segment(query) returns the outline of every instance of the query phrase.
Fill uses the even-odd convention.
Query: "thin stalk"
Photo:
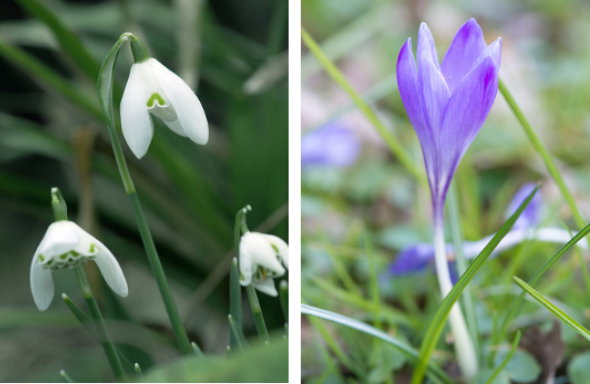
[[[514,98],[502,80],[499,80],[499,91],[503,96],[520,124],[524,130],[533,147],[541,157],[546,167],[549,174],[557,185],[563,197],[570,209],[577,225],[579,229],[583,228],[585,224],[584,220],[575,202],[574,198],[561,175],[549,152],[527,119]]]
[[[469,381],[475,377],[478,371],[478,364],[475,350],[460,307],[458,303],[454,303],[449,314],[449,320],[451,331],[454,337],[454,345],[457,358],[463,376]],[[435,262],[440,291],[443,298],[450,292],[453,286],[450,276],[446,251],[444,236],[444,223],[442,210],[442,206],[439,212],[434,214],[434,236]]]
[[[289,288],[288,283],[285,279],[280,282],[279,289],[279,295],[281,307],[285,321],[287,325],[289,321],[288,310]]]
[[[378,117],[375,112],[362,98],[336,66],[322,50],[320,46],[304,28],[302,28],[302,37],[303,41],[307,47],[323,67],[326,72],[349,96],[357,106],[359,110],[375,128],[380,136],[381,136],[389,148],[391,152],[398,160],[416,179],[420,181],[424,180],[424,174],[418,170],[416,163]]]
[[[99,341],[103,348],[113,371],[116,377],[119,379],[125,380],[125,376],[119,356],[106,327],[105,323],[97,303],[93,295],[87,278],[86,273],[81,265],[79,265],[74,269],[84,297],[84,298],[88,306],[98,332]]]
[[[230,346],[230,350],[239,349],[237,350],[242,350],[246,345],[246,341],[244,336],[241,330],[238,328],[236,323],[231,314],[229,315],[228,316],[228,320],[232,334],[236,341],[236,346]]]
[[[485,384],[493,384],[498,375],[499,375],[510,361],[518,346],[521,338],[521,332],[517,331],[511,346],[511,348],[503,360],[496,368],[492,374],[488,379]]]
[[[254,319],[256,328],[259,336],[265,343],[269,341],[269,337],[267,328],[265,322],[260,304],[254,287],[250,283],[246,288],[249,303]]]
[[[459,277],[466,271],[467,267],[466,259],[463,246],[463,239],[460,221],[459,206],[458,202],[456,184],[452,181],[449,191],[447,200],[448,204],[449,221],[452,235],[456,260],[456,267]],[[469,285],[464,291],[462,297],[463,307],[465,311],[466,320],[467,324],[475,350],[479,352],[478,339],[478,326],[474,303]],[[482,356],[478,356],[479,361]]]
[[[125,191],[132,204],[133,209],[139,232],[144,246],[151,270],[155,278],[173,330],[175,334],[179,348],[185,354],[192,354],[193,351],[187,334],[169,288],[167,280],[159,257],[137,193],[127,165],[126,160],[121,145],[119,137],[113,124],[109,123],[107,126],[115,158]]]
[[[231,264],[230,271],[230,315],[235,326],[242,333],[242,303],[241,288],[239,280],[238,259],[234,257]],[[230,345],[233,350],[237,345],[238,347],[239,341],[236,337],[236,333],[230,326]]]
[[[60,370],[60,376],[68,383],[74,383],[74,382],[71,378],[64,369]]]

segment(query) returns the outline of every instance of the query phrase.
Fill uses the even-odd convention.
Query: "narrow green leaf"
[[[12,63],[20,69],[25,71],[42,84],[48,86],[49,89],[53,90],[75,105],[98,119],[102,120],[103,116],[95,102],[77,89],[77,87],[66,80],[60,75],[37,59],[20,48],[10,45],[0,40],[0,55]]]
[[[97,77],[99,69],[98,62],[91,55],[75,32],[66,27],[52,11],[49,7],[37,0],[17,0],[19,4],[25,8],[28,12],[47,26],[53,33],[63,50],[68,56],[87,77],[93,80]]]
[[[513,275],[513,280],[525,291],[536,300],[569,326],[586,339],[590,342],[590,331],[566,313],[560,309],[547,299],[541,294],[521,279]]]
[[[563,197],[570,209],[579,228],[584,227],[584,221],[572,195],[546,147],[536,133],[534,129],[527,119],[514,98],[502,80],[499,80],[499,91],[504,97],[509,106],[525,132],[530,142],[533,147],[541,157],[549,173],[557,185]]]
[[[416,163],[385,126],[374,111],[362,98],[358,93],[350,84],[334,63],[324,53],[321,48],[306,30],[302,27],[302,37],[304,42],[307,47],[321,64],[327,73],[349,96],[357,106],[359,110],[369,121],[372,124],[388,146],[391,152],[399,161],[417,180],[421,180],[425,179],[424,174],[418,170]]]
[[[396,339],[382,331],[357,320],[348,317],[343,315],[308,305],[302,303],[301,308],[301,313],[307,315],[324,319],[359,331],[377,338],[391,345],[410,360],[415,362],[419,360],[418,352],[410,346]],[[426,362],[426,367],[431,379],[436,382],[450,384],[454,382],[447,374],[438,367],[434,365],[430,362]]]
[[[228,321],[230,325],[230,329],[232,334],[233,340],[235,340],[237,346],[239,350],[243,350],[243,349],[246,345],[246,341],[241,329],[239,329],[236,322],[231,314],[229,314],[228,317]],[[234,347],[233,344],[231,348],[233,352]]]
[[[588,224],[554,254],[537,272],[529,282],[530,286],[535,286],[539,280],[562,256],[587,235],[590,231],[590,224]],[[509,308],[507,309],[506,314],[502,319],[497,329],[491,339],[493,345],[498,343],[503,340],[511,321],[518,312],[521,307],[524,300],[525,293],[523,292],[513,301]],[[490,359],[492,362],[495,357],[495,353],[490,353]]]
[[[503,370],[510,361],[519,344],[521,336],[521,332],[517,331],[514,339],[512,343],[511,348],[503,360],[496,368],[490,376],[486,382],[486,384],[493,384],[496,378]]]
[[[417,366],[413,373],[412,384],[418,384],[422,383],[425,370],[445,325],[448,316],[452,307],[457,301],[463,291],[474,276],[484,264],[494,250],[511,228],[538,190],[538,185],[519,206],[519,207],[502,226],[476,258],[443,300],[432,321],[426,333],[420,349],[420,358]]]

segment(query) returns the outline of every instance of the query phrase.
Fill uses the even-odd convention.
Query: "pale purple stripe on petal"
[[[477,22],[472,17],[457,32],[441,64],[441,69],[451,90],[454,89],[463,76],[469,72],[487,45],[484,39],[483,33]]]

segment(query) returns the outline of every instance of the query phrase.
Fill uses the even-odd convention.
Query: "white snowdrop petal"
[[[31,290],[35,304],[40,311],[43,311],[47,309],[52,301],[54,294],[54,285],[52,275],[52,271],[48,269],[44,269],[41,264],[36,261],[37,253],[32,262],[30,272],[30,282]]]
[[[73,223],[68,221],[58,221],[51,224],[48,228],[35,254],[42,254],[45,258],[64,253],[70,250],[78,243],[80,238],[75,225],[72,226]]]
[[[263,236],[273,245],[277,248],[278,254],[284,266],[288,269],[288,247],[287,243],[280,238],[276,236],[267,234],[260,234]]]
[[[184,137],[187,137],[186,133],[184,132],[182,127],[179,121],[176,119],[177,120],[169,121],[164,121],[167,127],[177,134]]]
[[[177,75],[156,60],[150,58],[150,64],[153,69],[153,74],[157,76],[157,79],[165,98],[174,110],[177,116],[178,126],[171,127],[169,122],[165,121],[169,128],[176,132],[178,131],[178,127],[181,127],[184,135],[188,137],[195,143],[204,145],[208,142],[209,136],[208,122],[205,113],[199,100],[191,88]]]
[[[252,281],[252,285],[253,285],[255,289],[270,296],[277,297],[278,293],[275,286],[274,279],[268,277],[262,280],[256,280]]]
[[[100,242],[96,240],[97,249],[98,251],[94,260],[98,267],[103,277],[111,289],[117,294],[122,297],[127,297],[128,293],[128,286],[122,270],[118,262],[112,253]]]
[[[240,277],[240,281],[241,285],[246,286],[251,283],[252,276],[254,272],[253,260],[250,254],[250,249],[248,247],[247,241],[245,241],[243,236],[240,241],[239,252],[239,261]]]
[[[273,272],[276,276],[280,276],[284,274],[285,270],[276,256],[276,252],[269,241],[263,234],[255,232],[249,232],[243,235],[242,240],[244,243],[252,260],[253,265],[262,267]]]
[[[145,79],[150,77],[151,69],[147,62],[132,64],[128,81],[123,94],[120,107],[121,113],[121,124],[124,137],[129,147],[137,158],[142,158],[146,153],[149,147],[153,134],[153,127],[148,111],[147,102],[150,96],[148,88],[146,89]]]

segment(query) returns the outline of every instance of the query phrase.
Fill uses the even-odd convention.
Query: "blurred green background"
[[[503,36],[502,62],[500,74],[554,158],[585,219],[590,217],[590,70],[590,52],[588,48],[590,3],[579,0],[551,1],[427,1],[302,0],[302,24],[406,150],[410,153],[417,167],[423,172],[423,162],[419,144],[400,99],[395,78],[395,65],[400,47],[411,36],[415,50],[419,23],[425,21],[433,32],[441,60],[458,28],[472,16],[480,23],[488,43]],[[348,161],[307,158],[304,150],[302,168],[302,302],[341,313],[379,327],[399,339],[418,347],[440,300],[432,272],[392,279],[386,268],[404,247],[431,240],[431,215],[429,191],[425,185],[419,185],[388,151],[387,147],[371,125],[302,43],[302,123],[303,143],[326,126],[346,131],[347,140],[326,134],[325,146],[342,145],[342,151],[350,151]],[[543,225],[576,227],[562,197],[500,93],[488,119],[465,156],[456,175],[463,237],[472,241],[494,233],[504,221],[504,211],[514,193],[526,182],[542,181]],[[357,332],[305,316],[302,331],[302,380],[309,383],[346,382],[407,382],[412,367],[392,349]],[[556,245],[526,243],[489,261],[473,283],[483,348],[495,317],[519,291],[511,282],[511,275],[528,276],[557,249]],[[588,294],[582,282],[579,257],[567,257],[540,285],[544,294],[563,303],[581,323],[588,325]],[[566,372],[574,358],[590,348],[568,329],[562,329],[561,339],[567,346],[556,369],[561,382],[567,382]],[[530,303],[520,318],[518,325],[550,327],[554,317]],[[451,347],[445,342],[437,354],[447,372],[456,373]],[[520,382],[535,382],[533,373]]]
[[[139,162],[124,145],[130,167],[174,295],[190,335],[207,354],[224,354],[228,343],[228,274],[233,244],[233,222],[236,211],[249,203],[254,210],[247,216],[250,228],[287,238],[287,32],[287,1],[275,0],[236,1],[160,0],[78,1],[41,1],[65,27],[74,31],[88,55],[86,61],[58,41],[50,29],[30,12],[30,1],[1,1],[0,9],[0,254],[0,381],[61,381],[58,370],[65,369],[75,381],[103,381],[112,379],[101,348],[79,324],[58,297],[63,291],[79,302],[81,296],[71,271],[55,272],[56,298],[47,312],[39,313],[32,302],[28,278],[31,257],[52,219],[48,190],[55,185],[61,189],[69,206],[70,217],[99,237],[117,257],[129,282],[129,298],[114,297],[92,264],[91,277],[115,341],[121,342],[129,358],[140,363],[144,371],[156,365],[177,358],[163,305],[147,264],[130,205],[123,190],[99,107],[96,89],[97,67],[122,32],[134,32],[149,46],[152,55],[186,80],[195,90],[207,114],[211,128],[209,145],[198,146],[156,122],[154,139],[146,157]],[[259,295],[270,331],[283,332],[284,320],[278,300]],[[122,91],[132,62],[127,47],[118,58],[116,82]],[[282,342],[284,353],[271,352],[268,369],[283,378],[286,373],[286,344]],[[245,303],[245,335],[255,336],[254,326]],[[236,370],[229,369],[215,379],[230,381]]]

